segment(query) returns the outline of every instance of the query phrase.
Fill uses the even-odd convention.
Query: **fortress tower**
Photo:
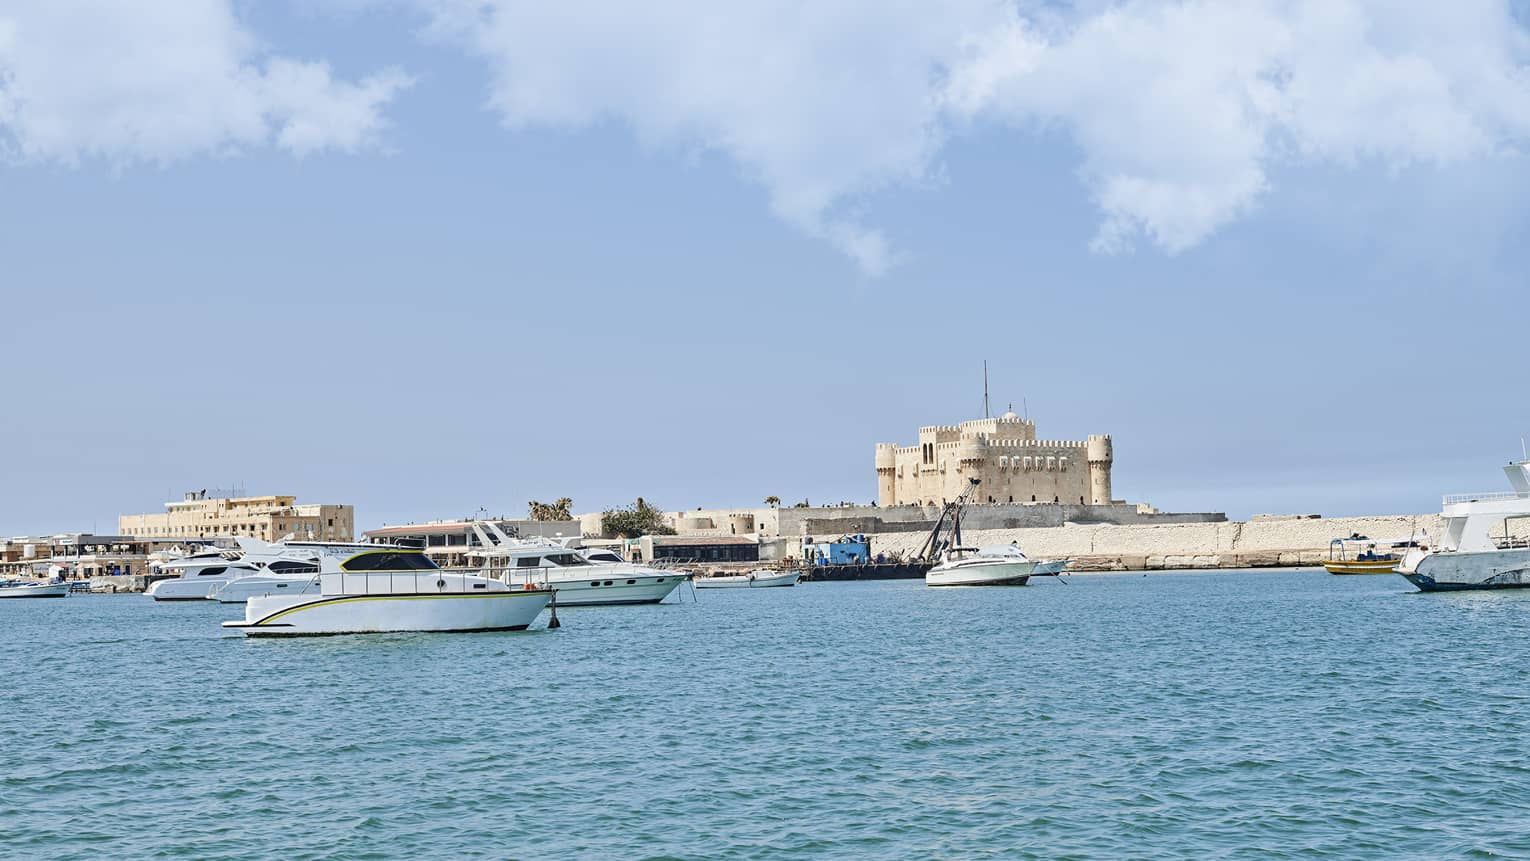
[[[1113,462],[1113,449],[1110,435],[1098,435],[1090,434],[1086,445],[1090,486],[1091,504],[1100,505],[1110,504],[1112,500],[1111,473]]]
[[[1001,416],[969,421],[958,424],[920,427],[917,445],[902,447],[887,443],[876,444],[878,505],[941,505],[959,495],[970,477],[981,481],[973,500],[979,503],[1025,503],[1110,504],[1111,491],[1112,445],[1109,435],[1090,435],[1086,441],[1037,440],[1035,424],[1010,411]]]

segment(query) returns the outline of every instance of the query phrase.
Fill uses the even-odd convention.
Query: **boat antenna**
[[[1522,461],[1530,461],[1530,454],[1527,454],[1526,449],[1526,440],[1524,436],[1521,437],[1522,455]]]
[[[983,362],[983,394],[984,416],[985,420],[990,417],[988,377],[988,370],[986,358]]]
[[[1025,397],[1022,398],[1023,414],[1026,421],[1029,421],[1028,416],[1028,402]]]

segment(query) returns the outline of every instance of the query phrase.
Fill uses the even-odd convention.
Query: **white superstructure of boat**
[[[749,588],[792,587],[798,583],[800,572],[793,570],[786,571],[759,570],[740,574],[722,574],[700,575],[693,577],[692,581],[694,588]]]
[[[320,565],[317,559],[285,558],[267,560],[260,572],[228,581],[210,594],[208,598],[224,603],[243,603],[253,597],[278,594],[296,594],[316,591],[319,587],[318,579]]]
[[[557,590],[557,606],[590,606],[659,603],[689,577],[687,573],[648,567],[626,562],[593,561],[577,550],[548,539],[519,539],[510,537],[491,522],[475,522],[472,526],[483,546],[467,555],[483,568],[483,573],[517,587],[534,586]]]
[[[15,598],[43,598],[66,597],[70,591],[71,583],[61,580],[15,580],[11,581],[0,582],[0,599]]]
[[[1513,522],[1530,517],[1530,460],[1509,463],[1504,469],[1512,488],[1509,492],[1446,495],[1442,504],[1443,535],[1425,541],[1426,546],[1409,549],[1395,571],[1422,591],[1453,591],[1530,587],[1530,542],[1513,534]]]
[[[244,619],[222,623],[251,637],[264,637],[399,632],[465,632],[525,630],[553,598],[551,589],[514,587],[502,581],[472,573],[443,571],[420,548],[401,545],[329,542],[303,542],[302,547],[317,552],[321,567],[316,590],[307,593],[255,595],[246,602]]]
[[[184,601],[208,599],[214,591],[232,580],[258,573],[260,569],[255,563],[246,561],[244,549],[205,549],[160,565],[160,572],[176,576],[152,582],[145,593],[156,601]]]
[[[991,547],[951,547],[944,552],[939,563],[926,572],[925,581],[928,586],[942,586],[1025,585],[1034,572],[1037,563],[1029,559],[1016,545],[1002,545]]]

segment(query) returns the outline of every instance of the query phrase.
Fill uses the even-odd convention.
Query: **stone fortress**
[[[1114,502],[1111,497],[1112,437],[1092,434],[1084,441],[1037,440],[1035,423],[1010,411],[996,418],[977,419],[958,424],[920,427],[917,445],[876,444],[875,459],[879,505],[885,508],[900,505],[938,506],[956,498],[967,486],[971,477],[981,481],[971,501],[978,503],[1047,503],[1108,506]]]

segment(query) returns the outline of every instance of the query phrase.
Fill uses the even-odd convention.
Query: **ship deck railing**
[[[1503,501],[1524,498],[1521,494],[1513,491],[1458,494],[1451,494],[1443,496],[1443,504],[1447,506],[1456,504],[1474,502]]]

